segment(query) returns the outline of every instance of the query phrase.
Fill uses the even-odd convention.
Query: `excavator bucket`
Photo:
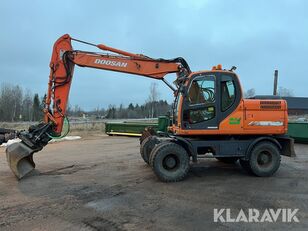
[[[19,180],[29,173],[35,168],[35,164],[33,160],[33,153],[37,150],[34,150],[29,147],[22,142],[18,143],[14,143],[8,146],[6,150],[6,155],[8,164],[12,171]]]

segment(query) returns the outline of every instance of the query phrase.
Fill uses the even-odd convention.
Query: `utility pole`
[[[277,91],[278,79],[278,70],[275,70],[274,75],[274,82],[273,95],[277,95]]]

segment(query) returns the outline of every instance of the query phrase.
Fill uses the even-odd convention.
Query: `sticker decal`
[[[232,125],[239,125],[241,120],[241,118],[237,118],[231,117],[229,120],[229,124]]]
[[[283,122],[279,121],[253,121],[251,122],[247,125],[254,126],[282,126],[283,124]]]

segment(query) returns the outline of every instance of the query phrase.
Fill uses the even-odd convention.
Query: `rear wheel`
[[[253,174],[253,173],[249,164],[249,161],[243,160],[241,158],[239,162],[241,166],[247,173],[252,174]]]
[[[148,136],[150,137],[145,138],[142,142],[140,146],[140,152],[141,156],[145,163],[149,164],[149,158],[152,150],[155,146],[155,145],[159,143],[159,142],[156,137]]]
[[[250,156],[249,161],[245,162],[246,161],[242,161],[241,165],[247,170],[252,172],[255,176],[265,177],[273,175],[278,169],[280,165],[281,157],[281,153],[278,147],[274,144],[270,142],[263,142],[256,144],[256,145],[252,150]]]
[[[237,157],[216,157],[216,159],[224,163],[232,164],[236,162],[238,159]]]
[[[188,173],[189,167],[190,158],[186,150],[181,146],[175,143],[169,142],[165,142],[157,145],[152,151],[150,157],[150,164],[153,170],[156,175],[161,181],[168,182],[175,182],[183,180]]]

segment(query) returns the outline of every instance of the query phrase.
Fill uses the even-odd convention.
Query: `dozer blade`
[[[26,145],[22,142],[18,143],[14,143],[8,146],[6,150],[6,155],[8,164],[12,171],[19,180],[29,173],[35,168],[35,164],[33,160],[33,153],[37,151],[32,149]]]

